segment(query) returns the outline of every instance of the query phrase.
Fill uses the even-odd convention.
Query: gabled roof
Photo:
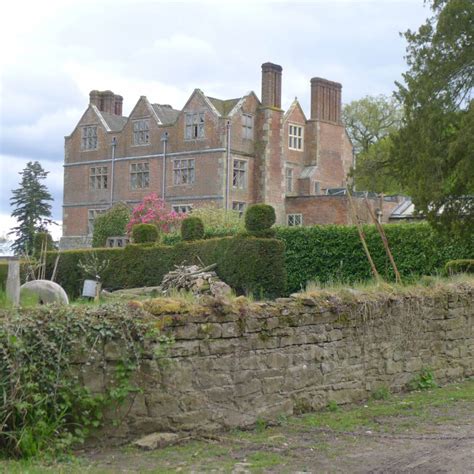
[[[127,117],[121,116],[99,111],[109,128],[111,132],[118,132],[122,130],[126,123],[128,119]]]
[[[286,121],[295,108],[299,108],[300,111],[303,116],[305,121],[307,120],[304,112],[296,96],[294,100],[284,115],[283,120],[284,121]]]
[[[241,99],[239,98],[223,100],[207,96],[208,99],[219,113],[221,116],[225,117],[229,115],[229,114]]]
[[[169,125],[174,123],[177,119],[180,113],[180,111],[172,108],[170,105],[164,104],[152,104],[153,109],[163,125]]]

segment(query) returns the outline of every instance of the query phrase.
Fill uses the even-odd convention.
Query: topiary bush
[[[118,203],[106,212],[100,215],[95,219],[94,224],[92,243],[92,247],[104,247],[106,244],[107,237],[122,236],[126,235],[126,226],[130,219],[131,211],[127,205],[123,203]]]
[[[54,246],[53,242],[52,237],[48,232],[39,232],[34,235],[33,242],[33,257],[39,258],[44,247],[46,244],[46,251],[54,250]]]
[[[276,221],[276,216],[274,208],[272,206],[265,204],[255,204],[249,206],[245,214],[245,226],[247,231],[251,234],[257,236],[268,237],[273,233],[268,231]]]
[[[132,238],[134,243],[138,244],[153,243],[158,241],[159,237],[159,232],[157,226],[153,224],[137,224],[132,227]]]
[[[181,236],[183,241],[189,241],[200,240],[204,238],[204,226],[202,220],[198,217],[191,216],[186,218],[182,221],[181,228]]]

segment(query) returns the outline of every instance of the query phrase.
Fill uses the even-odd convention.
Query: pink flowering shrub
[[[136,205],[132,212],[131,217],[126,227],[127,233],[130,235],[134,225],[143,223],[148,224],[155,224],[160,232],[167,233],[171,231],[176,230],[180,223],[185,217],[186,215],[167,210],[163,201],[155,193],[151,193],[144,198],[142,202]]]

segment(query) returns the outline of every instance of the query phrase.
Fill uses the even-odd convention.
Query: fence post
[[[14,306],[18,306],[20,301],[20,260],[16,257],[11,257],[8,262],[8,274],[6,286],[6,292],[7,298],[11,301]]]

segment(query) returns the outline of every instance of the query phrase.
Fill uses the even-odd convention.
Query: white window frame
[[[246,209],[247,204],[246,202],[238,201],[233,201],[232,204],[232,210],[238,212],[240,217],[242,217]]]
[[[81,151],[88,151],[97,150],[98,146],[97,125],[87,125],[82,127],[81,144]]]
[[[146,189],[150,187],[150,177],[149,162],[141,162],[137,163],[130,163],[130,189],[135,190]]]
[[[304,151],[304,127],[301,125],[290,123],[288,126],[288,148],[291,150],[300,151]]]
[[[88,235],[92,235],[93,233],[94,226],[94,222],[98,215],[100,215],[106,212],[108,210],[103,208],[101,209],[88,209],[88,215],[87,213],[88,223],[87,227],[88,231]]]
[[[191,204],[174,204],[176,205],[172,205],[172,210],[177,213],[180,214],[186,214],[192,211],[193,209],[193,205]]]
[[[108,189],[108,166],[93,166],[95,167],[90,167],[89,172],[89,190],[95,190]]]
[[[254,138],[254,116],[250,114],[242,113],[242,138],[244,139],[253,140]]]
[[[233,188],[240,189],[247,189],[247,176],[248,164],[247,160],[233,159],[232,178],[232,184]]]
[[[285,178],[286,192],[288,193],[292,193],[294,189],[293,182],[294,184],[293,170],[294,169],[290,167],[286,167],[285,172]]]
[[[137,146],[150,145],[150,138],[149,119],[140,119],[133,121],[133,145]]]
[[[299,213],[300,214],[297,213],[293,214],[287,214],[287,225],[296,227],[304,225],[303,224],[303,215]]]
[[[185,140],[199,140],[205,138],[205,112],[189,112],[185,114]]]
[[[173,162],[173,185],[185,185],[194,184],[195,180],[195,159],[174,159]]]

